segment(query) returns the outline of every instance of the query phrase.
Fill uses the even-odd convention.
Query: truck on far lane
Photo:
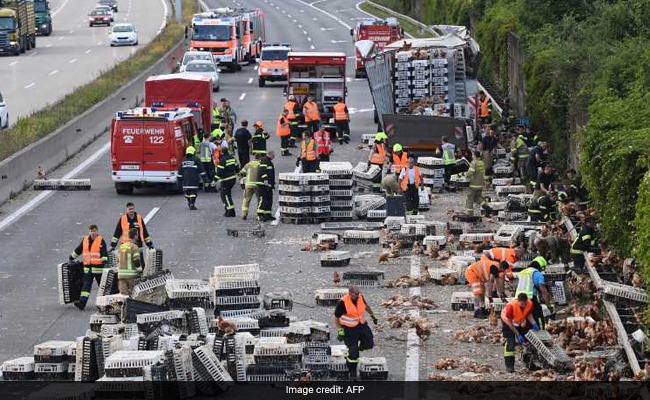
[[[36,31],[34,9],[34,3],[30,0],[0,0],[0,53],[9,53],[15,55],[19,55],[36,47]]]
[[[34,0],[35,24],[36,28],[36,32],[38,35],[49,36],[51,35],[53,29],[52,24],[52,19],[50,11],[50,5],[48,0]]]

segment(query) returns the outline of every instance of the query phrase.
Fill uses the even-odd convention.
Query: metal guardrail
[[[366,0],[365,2],[375,7],[396,17],[406,20],[411,23],[435,35],[435,36],[439,36],[439,33],[427,25],[408,16],[397,12],[386,7],[376,3],[370,0]],[[407,33],[408,36],[413,37],[413,36]]]

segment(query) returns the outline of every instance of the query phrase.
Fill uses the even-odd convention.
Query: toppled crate
[[[33,189],[36,190],[53,190],[72,191],[91,190],[91,179],[38,179],[34,180]]]
[[[168,307],[160,306],[127,298],[124,303],[122,307],[122,322],[127,323],[135,323],[137,319],[137,315],[147,313],[153,313],[160,312],[168,310]]]
[[[140,314],[136,315],[136,319],[139,330],[147,334],[151,333],[161,326],[166,325],[180,330],[185,327],[185,320],[184,311],[180,310],[171,310],[167,311]]]
[[[218,280],[213,277],[210,278],[210,284],[214,288],[216,297],[225,296],[257,295],[259,295],[261,289],[258,280]]]
[[[59,304],[62,305],[72,303],[80,299],[83,275],[83,264],[80,262],[69,262],[58,264],[57,269]]]
[[[209,332],[206,316],[205,309],[198,307],[194,307],[185,311],[186,319],[190,334],[194,334],[207,335]]]
[[[243,296],[225,296],[217,297],[215,303],[215,314],[222,311],[226,310],[249,309],[258,309],[261,305],[261,301],[259,296],[253,295],[245,295]]]
[[[385,210],[368,210],[368,212],[366,218],[368,221],[377,222],[383,222],[386,218],[387,211]]]
[[[339,267],[346,266],[350,264],[351,257],[349,251],[329,251],[324,253],[320,256],[320,260],[321,266],[326,267]]]
[[[259,324],[259,320],[253,318],[244,317],[240,318],[231,318],[227,321],[234,323],[237,327],[237,332],[249,332],[254,335],[258,335],[261,329]],[[219,330],[217,324],[217,319],[211,321],[210,332],[218,333]]]
[[[510,194],[521,194],[526,193],[526,186],[524,185],[511,185],[509,186],[499,186],[495,188],[495,193],[499,196],[505,197]]]
[[[322,306],[336,306],[342,297],[348,293],[348,288],[333,288],[329,289],[317,289],[315,292],[315,300],[317,305]]]
[[[473,296],[472,292],[452,292],[451,303],[452,310],[457,311],[465,310],[466,311],[473,311],[474,309]]]
[[[116,315],[109,314],[93,313],[90,318],[89,325],[92,332],[100,333],[103,325],[109,325],[118,323],[118,316]]]
[[[290,325],[290,321],[287,315],[286,310],[276,309],[274,310],[261,311],[257,317],[259,326],[261,328],[285,327]]]
[[[102,296],[114,294],[118,293],[118,272],[117,268],[105,268],[102,273],[98,290],[97,295]]]
[[[98,296],[96,297],[95,304],[101,313],[108,314],[121,315],[123,306],[129,296],[118,294],[112,294],[114,295]]]
[[[144,277],[156,275],[162,272],[163,266],[163,252],[160,248],[155,248],[151,249],[147,248],[144,250],[145,260],[146,260],[142,275]]]
[[[259,264],[243,264],[239,265],[228,265],[216,266],[214,267],[212,276],[216,281],[225,280],[259,280],[260,272]]]
[[[202,346],[195,349],[192,354],[193,376],[195,381],[200,381],[205,383],[209,388],[213,388],[219,391],[225,391],[234,382],[231,376],[213,352],[208,346]],[[210,384],[214,381],[214,385]]]
[[[618,305],[635,306],[642,306],[648,303],[647,295],[644,290],[631,286],[603,280],[601,283],[600,290],[604,299]]]
[[[343,234],[343,242],[346,244],[378,244],[380,239],[380,232],[378,231],[347,230]]]
[[[329,325],[325,323],[309,319],[310,320],[298,321],[290,324],[289,331],[291,337],[291,332],[295,332],[298,333],[303,330],[308,330],[308,336],[307,340],[314,345],[323,342],[328,343],[330,338],[329,331]]]
[[[359,162],[352,171],[354,181],[363,180],[370,181],[375,178],[377,174],[381,173],[381,168],[377,165],[371,164],[369,167],[368,164],[364,162]]]
[[[3,379],[15,381],[16,380],[35,380],[35,363],[33,357],[20,357],[15,359],[4,361],[1,368]]]
[[[552,281],[563,281],[567,278],[568,274],[568,268],[564,263],[560,263],[553,264],[547,265],[543,274],[547,282]]]
[[[124,377],[135,377],[142,376],[143,372],[142,370],[144,366],[152,365],[164,360],[164,352],[156,350],[154,351],[127,351],[121,350],[114,353],[104,360],[104,367],[107,377],[117,378]]]
[[[547,364],[552,368],[559,371],[564,371],[573,370],[574,366],[572,359],[568,357],[562,348],[554,343],[552,336],[547,331],[543,330],[538,331],[530,330],[525,335],[527,340],[537,352],[537,353],[543,360]]]
[[[208,282],[196,279],[169,279],[165,285],[166,291],[168,298],[167,304],[172,308],[183,308],[200,307],[206,309],[210,309],[214,307],[214,302],[215,292]]]
[[[551,294],[554,303],[561,305],[565,305],[569,303],[570,297],[570,290],[568,282],[558,280],[556,281],[547,281],[547,285]]]
[[[347,286],[353,285],[360,286],[382,286],[384,279],[384,272],[380,271],[347,271],[342,273],[342,278],[343,284]]]
[[[506,222],[521,221],[525,221],[528,217],[528,216],[527,212],[519,212],[503,211],[499,211],[497,215],[497,220],[499,221]]]
[[[516,225],[503,225],[499,227],[499,228],[493,238],[496,244],[502,246],[508,246],[515,240],[520,236],[523,231],[523,227]]]
[[[486,304],[488,308],[493,308],[496,313],[501,312],[508,302],[512,301],[515,298],[506,298],[506,302],[505,302],[500,298],[497,297],[493,298],[491,302],[490,303],[489,298],[487,295],[485,298],[485,304]]]
[[[128,339],[134,336],[138,336],[139,332],[138,331],[137,324],[127,324],[117,323],[119,324],[102,325],[100,332],[101,336],[120,336],[124,339]],[[71,348],[76,350],[76,345]],[[70,352],[68,357],[70,361]]]
[[[471,243],[480,243],[484,241],[485,240],[491,241],[495,238],[493,233],[466,233],[460,235],[459,240],[460,242]]]
[[[449,258],[447,264],[447,268],[453,270],[457,275],[459,284],[466,284],[465,271],[468,266],[472,264],[476,261],[474,257],[460,256],[453,256]]]
[[[405,221],[405,217],[393,216],[388,216],[384,221],[384,225],[387,229],[392,230],[400,230],[402,225],[406,223]]]
[[[297,343],[295,344],[273,344],[269,343],[261,344],[258,343],[255,348],[253,353],[256,364],[280,364],[301,363],[303,354],[302,345]]]
[[[293,304],[292,296],[290,292],[286,291],[280,292],[269,292],[264,294],[263,300],[264,310],[283,309],[288,311],[292,310]]]
[[[59,363],[66,362],[68,359],[67,355],[71,346],[75,346],[77,343],[70,341],[65,341],[51,340],[34,346],[34,362],[39,363]]]
[[[248,382],[282,382],[287,381],[287,372],[300,368],[300,364],[296,363],[281,363],[279,364],[251,364],[246,366],[246,376]]]
[[[387,362],[384,357],[361,357],[358,364],[359,374],[361,380],[388,380],[388,373]]]
[[[445,246],[446,242],[446,236],[426,236],[423,240],[423,244],[425,247],[432,246],[435,248],[442,248]]]

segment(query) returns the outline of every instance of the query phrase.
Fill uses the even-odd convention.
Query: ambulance
[[[269,43],[264,43],[259,60],[258,77],[258,87],[264,87],[266,82],[287,81],[288,77],[288,55],[291,50],[289,43],[277,43],[273,44]]]

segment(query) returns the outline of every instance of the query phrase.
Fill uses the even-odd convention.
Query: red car
[[[89,26],[92,27],[96,25],[102,25],[111,26],[111,15],[108,11],[95,9],[89,15]]]

